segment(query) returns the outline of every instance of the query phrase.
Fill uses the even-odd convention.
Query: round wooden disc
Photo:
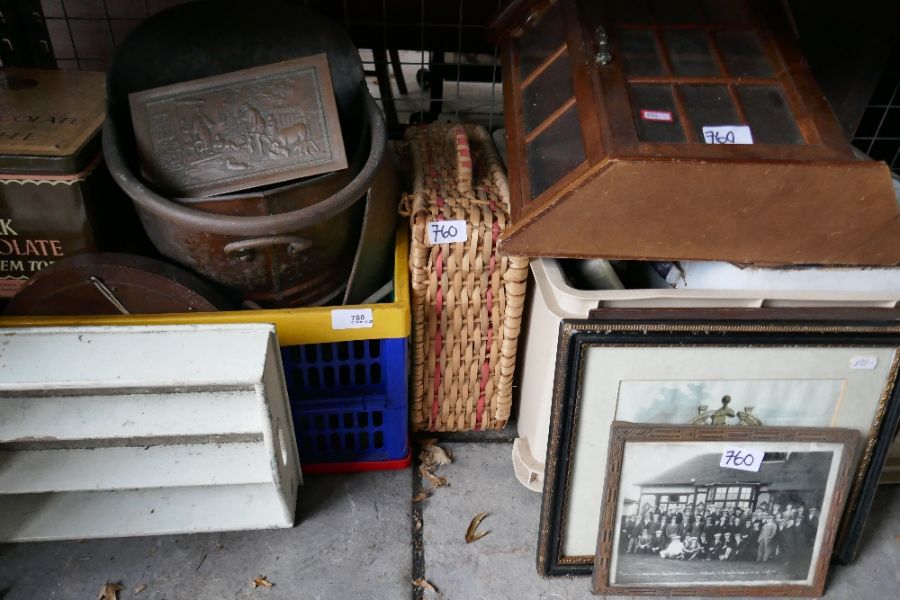
[[[215,311],[229,308],[229,304],[223,296],[209,284],[191,273],[158,260],[126,254],[100,253],[75,256],[61,260],[46,268],[30,280],[10,301],[5,311],[5,315],[37,315],[50,316],[177,313],[203,311]]]

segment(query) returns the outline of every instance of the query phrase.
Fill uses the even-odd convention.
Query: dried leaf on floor
[[[412,501],[415,502],[420,502],[430,497],[430,493],[427,492],[423,490],[413,496]]]
[[[260,587],[271,588],[275,585],[268,581],[266,576],[261,575],[254,579],[252,583],[254,588]]]
[[[125,588],[120,584],[107,582],[101,589],[99,594],[97,600],[118,600],[118,592]]]
[[[490,533],[489,531],[485,532],[476,532],[479,526],[486,516],[488,516],[488,513],[484,512],[477,514],[471,521],[467,529],[465,536],[465,540],[467,544],[472,543],[483,538]]]
[[[434,488],[438,488],[447,485],[447,479],[435,475],[423,464],[419,466],[419,470],[422,476],[425,477]]]
[[[414,517],[414,527],[415,531],[417,531],[421,530],[422,526],[422,521],[418,517]]]
[[[145,590],[148,586],[145,584],[141,584],[135,589],[134,594],[135,595],[139,594]]]
[[[421,442],[422,448],[419,455],[420,461],[425,465],[429,467],[437,465],[444,465],[452,463],[452,454],[448,451],[442,448],[436,444],[437,439],[426,439]]]
[[[425,579],[420,577],[419,579],[412,580],[413,585],[424,590],[428,590],[441,597],[440,593],[435,586]]]

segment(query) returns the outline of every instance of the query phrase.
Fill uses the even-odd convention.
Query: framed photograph
[[[711,426],[707,428],[646,425],[616,422],[612,425],[593,580],[594,593],[630,595],[822,596],[837,526],[848,491],[858,431],[850,429]]]
[[[546,576],[591,574],[601,510],[598,501],[605,488],[605,471],[596,465],[606,465],[609,427],[613,421],[706,427],[725,426],[734,428],[768,426],[849,428],[859,432],[861,442],[853,453],[853,471],[847,505],[835,543],[835,557],[846,562],[852,560],[900,414],[896,385],[900,360],[900,321],[864,318],[836,320],[830,312],[827,320],[749,320],[685,319],[692,312],[683,310],[681,319],[658,320],[613,318],[565,321],[561,324],[547,454],[537,557],[538,571]]]

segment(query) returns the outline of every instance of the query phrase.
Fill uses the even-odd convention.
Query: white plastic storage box
[[[725,262],[695,261],[682,261],[671,265],[665,279],[665,285],[660,279],[660,287],[673,287],[679,289],[750,290],[764,290],[766,294],[774,290],[790,291],[800,289],[810,292],[822,292],[827,294],[837,290],[859,293],[896,293],[900,288],[900,268],[765,268],[750,266],[740,266]]]
[[[0,541],[52,540],[212,531],[292,527],[301,475],[278,345],[272,324],[88,327],[0,329]]]
[[[515,473],[520,482],[534,491],[541,491],[542,487],[552,399],[556,352],[560,321],[567,318],[587,318],[590,310],[600,307],[615,308],[709,308],[732,307],[752,308],[771,307],[872,307],[893,308],[900,305],[900,290],[856,292],[773,290],[717,290],[657,288],[645,289],[577,289],[570,284],[558,260],[544,258],[531,261],[533,284],[522,354],[518,430],[518,437],[513,443],[512,457]],[[616,286],[615,278],[607,275],[610,287]],[[876,278],[882,276],[874,270],[871,275]],[[724,269],[737,268],[725,264]]]

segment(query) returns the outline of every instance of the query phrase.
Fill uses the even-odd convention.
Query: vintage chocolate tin
[[[347,163],[333,87],[326,53],[310,56],[151,89],[130,94],[129,99],[139,158],[144,176],[165,192],[192,197],[222,194],[278,183],[346,168]]]
[[[0,298],[8,298],[15,294],[31,276],[60,258],[97,250],[97,235],[91,219],[97,181],[94,175],[100,162],[100,130],[105,114],[105,78],[103,73],[20,69],[3,69],[0,73]]]

